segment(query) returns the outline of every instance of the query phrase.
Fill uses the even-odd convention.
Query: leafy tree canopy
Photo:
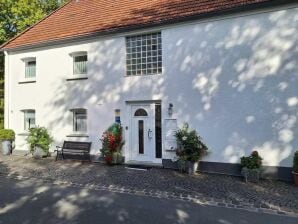
[[[56,9],[62,4],[66,2],[66,0],[0,0],[0,44],[3,43],[17,34],[21,32],[44,17],[51,12]]]

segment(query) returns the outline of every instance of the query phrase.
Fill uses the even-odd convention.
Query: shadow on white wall
[[[260,14],[169,29],[163,30],[163,58],[164,74],[160,76],[140,77],[125,77],[125,45],[124,38],[101,41],[95,44],[90,45],[89,53],[90,57],[90,77],[88,81],[63,83],[55,90],[55,100],[45,105],[48,110],[60,111],[61,117],[53,119],[50,123],[50,128],[60,129],[66,126],[69,119],[65,113],[71,106],[84,105],[89,106],[92,117],[99,117],[90,124],[95,133],[91,137],[97,141],[101,133],[113,120],[113,110],[127,100],[136,99],[160,99],[166,102],[173,102],[175,109],[175,115],[181,123],[187,121],[198,130],[209,146],[212,152],[207,160],[222,162],[239,162],[239,158],[245,154],[249,154],[253,150],[259,150],[265,165],[280,166],[291,166],[293,152],[298,149],[297,128],[298,110],[298,94],[297,90],[298,82],[298,49],[297,8],[292,10]]]

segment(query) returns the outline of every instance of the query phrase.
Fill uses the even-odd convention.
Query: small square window
[[[75,132],[82,133],[86,133],[87,131],[87,110],[83,109],[74,109],[73,112],[73,131]]]
[[[36,60],[27,60],[29,61],[25,61],[25,78],[35,78],[36,76]]]
[[[87,74],[87,63],[88,59],[87,54],[83,55],[74,55],[73,58],[73,74],[76,75]]]
[[[24,115],[24,130],[27,131],[30,129],[35,127],[36,126],[35,121],[36,123],[35,114],[35,110],[25,110],[23,111]]]

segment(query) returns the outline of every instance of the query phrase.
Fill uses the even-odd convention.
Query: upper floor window
[[[126,37],[126,70],[127,68],[126,74],[127,76],[138,75],[143,75],[162,74],[162,45],[161,34],[159,31],[158,33],[146,34]]]
[[[73,114],[73,131],[75,132],[82,133],[86,133],[87,131],[87,110],[85,109],[74,109],[72,110]]]
[[[27,131],[31,128],[34,128],[36,124],[35,121],[36,123],[35,114],[35,110],[23,110],[24,116],[24,130]]]
[[[78,52],[73,54],[73,74],[76,75],[86,75],[87,73],[87,65],[88,59],[87,52]]]
[[[27,58],[29,59],[24,59],[25,65],[25,78],[35,78],[36,76],[36,59],[34,58]]]

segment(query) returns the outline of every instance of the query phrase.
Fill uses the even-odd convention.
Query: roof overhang
[[[178,24],[209,19],[213,19],[224,16],[230,16],[235,15],[246,12],[257,10],[257,11],[266,9],[270,9],[274,10],[278,7],[284,6],[289,7],[297,7],[298,5],[296,2],[294,4],[292,0],[271,0],[271,1],[252,4],[219,11],[215,12],[201,14],[189,16],[182,17],[164,21],[158,21],[154,23],[130,25],[130,26],[117,27],[104,30],[95,30],[94,32],[84,33],[73,36],[40,42],[32,44],[24,45],[18,47],[12,48],[8,48],[4,47],[11,41],[7,41],[7,42],[0,46],[0,52],[8,51],[9,52],[20,51],[57,45],[85,40],[92,39],[96,37],[102,37],[109,36],[117,34],[125,34],[134,31],[141,31],[145,29],[155,28],[157,29],[164,26],[173,26],[173,24]]]

